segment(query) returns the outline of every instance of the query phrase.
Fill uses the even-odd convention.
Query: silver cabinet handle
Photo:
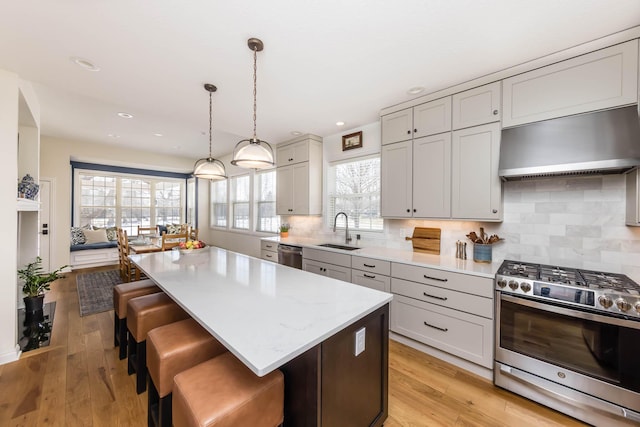
[[[272,245],[264,245],[268,248],[272,248]]]
[[[433,295],[428,294],[425,292],[423,292],[423,295],[426,297],[432,298],[444,301],[446,301],[449,299],[446,297],[441,297]]]
[[[442,282],[446,282],[449,280],[445,278],[445,279],[438,278],[425,275],[422,276],[426,279],[434,280]]]
[[[363,273],[363,276],[367,278],[374,279],[375,279],[376,276],[374,275],[368,275],[365,273]]]
[[[375,265],[363,264],[365,268],[366,267],[371,268],[375,268]]]
[[[434,329],[439,330],[443,332],[447,332],[448,330],[448,328],[443,328],[436,326],[430,324],[425,321],[426,322],[423,322],[425,326],[427,326]]]

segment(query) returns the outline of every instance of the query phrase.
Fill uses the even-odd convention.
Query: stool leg
[[[160,412],[158,403],[159,397],[158,392],[156,388],[152,378],[150,376],[148,387],[149,385],[148,394],[148,427],[157,427],[159,423]]]
[[[114,313],[114,347],[118,347],[119,343],[119,324],[118,319],[119,321],[118,315]]]
[[[119,324],[118,331],[119,336],[118,340],[120,344],[119,359],[122,360],[127,357],[128,337],[128,330],[126,324],[126,318],[122,319],[118,319]]]
[[[127,363],[128,365],[128,374],[131,375],[135,372],[135,365],[134,361],[136,357],[136,342],[131,333],[128,333],[127,358],[128,357]]]
[[[164,397],[159,400],[160,427],[172,427],[172,395],[171,393]]]
[[[146,363],[146,340],[136,344],[137,347],[136,352],[136,388],[137,394],[142,394],[146,389],[147,372]]]

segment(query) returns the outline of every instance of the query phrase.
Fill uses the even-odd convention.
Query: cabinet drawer
[[[493,317],[493,303],[492,299],[455,291],[449,289],[393,278],[391,282],[391,292],[412,298],[476,315],[492,319]]]
[[[493,356],[493,322],[488,319],[460,312],[400,296],[396,296],[392,301],[391,319],[392,331],[488,368],[492,368]]]
[[[357,256],[352,256],[351,263],[352,261],[351,267],[355,269],[366,271],[389,276],[391,271],[391,264],[389,261],[385,261],[376,259]]]
[[[397,263],[392,263],[392,277],[453,290],[463,292],[488,298],[493,298],[493,279],[429,268]]]
[[[351,255],[325,250],[314,249],[305,247],[303,249],[303,258],[308,259],[316,260],[324,263],[328,263],[345,267],[351,268]]]
[[[261,259],[272,261],[277,263],[278,261],[278,253],[262,249],[261,252]]]
[[[261,250],[264,250],[277,252],[278,244],[277,242],[261,240]]]
[[[391,292],[391,278],[388,276],[378,274],[374,274],[363,271],[356,270],[352,270],[351,273],[352,283],[362,286],[381,291],[386,292]]]

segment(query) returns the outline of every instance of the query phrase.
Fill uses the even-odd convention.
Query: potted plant
[[[25,295],[23,299],[25,303],[25,308],[27,312],[34,312],[42,309],[43,306],[44,292],[50,290],[50,286],[51,282],[64,277],[60,273],[67,265],[63,266],[52,272],[48,273],[44,273],[41,265],[42,259],[38,256],[35,261],[27,264],[24,268],[17,270],[18,277],[25,281],[22,290]]]
[[[280,236],[287,239],[290,226],[288,223],[283,223],[280,227]]]

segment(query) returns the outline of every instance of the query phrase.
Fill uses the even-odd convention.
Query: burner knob
[[[599,304],[605,308],[607,308],[607,309],[611,307],[613,303],[610,297],[609,297],[605,295],[601,295],[598,299]]]
[[[508,286],[514,291],[518,289],[518,282],[514,280],[510,280],[512,281],[509,281]]]
[[[616,305],[620,311],[626,312],[631,309],[631,304],[622,298],[620,298],[616,300]]]
[[[637,312],[640,313],[640,301],[636,303],[634,307]]]
[[[526,282],[522,282],[520,285],[520,288],[523,292],[528,293],[531,289],[531,284],[530,284]]]
[[[497,281],[497,284],[500,288],[504,288],[507,284],[506,280],[505,279],[501,279]]]

